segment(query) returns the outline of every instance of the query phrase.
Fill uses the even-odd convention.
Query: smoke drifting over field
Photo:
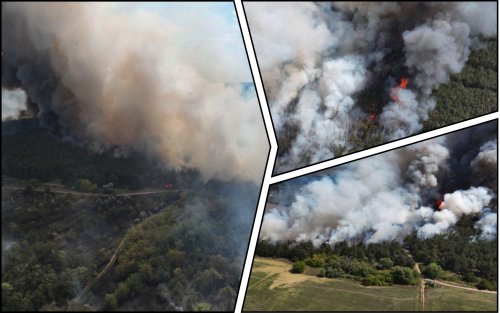
[[[276,163],[280,172],[334,157],[338,149],[353,149],[351,139],[357,132],[360,124],[369,120],[370,114],[376,114],[383,138],[388,141],[418,132],[436,104],[430,93],[441,84],[448,82],[450,74],[459,73],[467,60],[471,49],[481,47],[480,38],[496,37],[497,31],[497,16],[496,3],[407,3],[389,2],[381,3],[337,2],[316,4],[312,2],[282,3],[244,3],[260,66],[277,136],[290,143]],[[408,86],[401,87],[398,83],[404,78],[409,80]]]
[[[479,126],[340,166],[295,189],[294,199],[290,205],[285,203],[266,212],[260,236],[262,240],[303,242],[311,240],[316,247],[325,242],[334,244],[345,240],[349,242],[360,240],[371,243],[393,240],[401,241],[405,236],[416,230],[419,237],[428,238],[445,232],[455,225],[461,216],[475,214],[480,218],[475,227],[481,230],[480,241],[496,238],[497,207],[493,208],[497,192],[497,153],[496,125],[493,121]],[[489,168],[490,176],[483,175],[485,168]]]
[[[228,27],[221,17],[210,10],[178,12],[186,18],[170,19],[148,10],[131,10],[112,4],[52,3],[48,4],[20,3],[2,3],[2,86],[6,88],[20,87],[25,90],[30,101],[37,105],[38,116],[43,124],[67,138],[83,144],[96,151],[113,151],[121,153],[131,150],[140,151],[165,161],[166,165],[174,168],[187,167],[199,169],[205,178],[261,180],[268,147],[267,138],[256,97],[243,97],[238,82],[251,80],[245,55],[225,46],[232,35],[220,34],[220,42],[207,41],[208,35]],[[196,23],[183,23],[178,21],[193,21],[193,16],[199,16]],[[234,28],[235,35],[240,35],[235,23]]]

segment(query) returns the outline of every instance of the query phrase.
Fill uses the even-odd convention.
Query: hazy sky
[[[247,58],[234,6],[232,2],[193,2],[186,3],[178,2],[142,2],[140,3],[118,3],[119,7],[125,10],[150,10],[158,13],[179,27],[190,29],[199,29],[198,33],[204,35],[192,38],[187,47],[195,49],[200,46],[204,46],[217,47],[226,52],[227,57],[233,60],[221,60],[221,66],[228,64],[242,64],[232,70],[233,77],[230,82],[248,82],[252,80]],[[199,60],[199,65],[203,67],[207,60]]]

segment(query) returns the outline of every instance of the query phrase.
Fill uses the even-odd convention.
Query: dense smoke
[[[356,136],[358,124],[369,122],[369,114],[377,114],[382,135],[385,140],[397,139],[420,131],[429,113],[437,105],[430,95],[440,84],[448,82],[451,73],[459,73],[463,68],[472,48],[482,48],[481,38],[495,37],[497,33],[497,16],[496,3],[401,3],[395,2],[373,3],[348,2],[316,3],[311,2],[291,3],[244,3],[249,22],[277,136],[282,141],[281,154],[277,162],[277,171],[281,172],[334,157],[343,151],[354,148],[351,138]],[[410,82],[402,86],[399,81],[406,77]]]
[[[209,9],[197,11],[191,7],[179,11],[176,18],[161,16],[161,11],[134,9],[118,4],[46,3],[2,3],[2,86],[7,88],[22,87],[35,105],[42,125],[56,131],[62,136],[87,146],[95,151],[125,152],[133,150],[142,152],[164,161],[167,166],[174,168],[188,167],[198,169],[205,178],[261,180],[268,147],[267,138],[256,97],[243,97],[240,83],[252,81],[245,55],[233,47],[235,40],[226,31],[233,28],[235,36],[239,36],[237,24],[228,25],[224,18]]]
[[[491,213],[487,212],[482,215],[482,216],[480,220],[476,223],[476,227],[481,230],[481,234],[479,235],[479,239],[482,240],[493,240],[496,238],[497,232],[497,213]]]
[[[497,149],[497,140],[492,140],[487,142],[480,147],[480,151],[475,158],[471,161],[471,166],[477,170],[475,171],[489,171],[490,173],[496,171],[498,150]]]
[[[492,186],[497,184],[497,175],[483,185],[478,185],[475,173],[483,170],[483,165],[495,169],[497,164],[496,147],[496,124],[489,123],[350,163],[328,171],[295,189],[294,200],[290,203],[281,203],[266,211],[260,236],[264,240],[274,241],[312,242],[316,247],[325,242],[333,244],[343,241],[353,242],[360,241],[371,243],[393,240],[400,241],[415,230],[420,238],[427,238],[447,232],[463,215],[476,215],[480,218],[476,225],[481,232],[479,239],[488,240],[496,237],[496,212],[491,211],[496,193]],[[455,177],[456,173],[464,173],[462,177]],[[479,136],[472,139],[471,133]]]

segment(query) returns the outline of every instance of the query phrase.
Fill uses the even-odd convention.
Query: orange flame
[[[397,94],[398,88],[401,89],[406,89],[408,84],[408,78],[403,76],[404,77],[401,77],[399,85],[391,90],[391,96],[393,100],[393,101],[398,102],[399,100]]]
[[[402,77],[400,81],[399,88],[404,89],[406,89],[408,84],[408,78],[406,77]]]
[[[376,113],[374,112],[372,112],[369,117],[370,121],[373,122],[374,121],[376,117]]]
[[[439,210],[442,210],[443,208],[444,203],[443,200],[439,199],[437,201],[437,205]]]

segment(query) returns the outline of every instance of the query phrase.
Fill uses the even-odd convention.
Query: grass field
[[[381,311],[385,310],[396,311],[419,310],[419,290],[417,286],[366,287],[348,280],[321,278],[305,274],[292,274],[288,272],[291,267],[289,262],[282,260],[256,257],[254,264],[244,305],[244,311],[258,311],[277,310],[281,311],[314,310],[318,311],[325,310],[360,310]],[[450,287],[438,286],[440,287],[426,289],[425,310],[496,310],[496,294],[489,294],[458,289]]]
[[[256,257],[245,301],[244,310],[278,310],[282,311],[307,310],[418,310],[418,287],[414,286],[382,287],[367,287],[347,280],[320,278],[311,275],[289,274],[290,264],[283,261]],[[290,279],[294,277],[302,277],[298,279]]]
[[[444,286],[440,286],[437,288],[427,288],[425,298],[426,299],[425,306],[425,310],[440,311],[497,311],[497,295],[492,293],[472,292],[467,290]]]

